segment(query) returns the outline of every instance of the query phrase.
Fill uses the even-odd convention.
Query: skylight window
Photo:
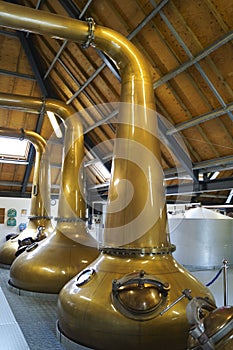
[[[99,161],[97,161],[94,165],[93,167],[98,174],[102,179],[105,182],[110,180],[111,175],[110,173],[103,163]]]
[[[15,138],[5,137],[0,137],[0,162],[5,162],[3,161],[9,162],[22,161],[26,161],[28,156],[29,146],[30,146],[28,141],[26,140],[20,140]]]
[[[102,161],[95,158],[93,156],[90,151],[86,151],[87,153],[87,157],[89,160],[85,162],[85,167],[89,167],[90,170],[100,182],[104,183],[109,181],[111,177],[111,174],[105,165]]]

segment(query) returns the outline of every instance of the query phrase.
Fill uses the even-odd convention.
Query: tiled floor
[[[23,334],[17,322],[9,305],[1,288],[0,289],[0,299],[1,303],[0,322],[0,348],[3,349],[29,350],[29,346],[28,346]]]
[[[46,300],[43,298],[37,298],[24,295],[19,296],[11,291],[8,286],[9,270],[4,269],[0,269],[0,285],[4,295],[0,296],[1,310],[0,314],[2,314],[4,327],[0,325],[0,350],[24,350],[28,349],[33,350],[64,350],[64,349],[59,342],[56,336],[57,304],[57,300]],[[9,308],[11,309],[17,324],[11,321],[11,325],[3,314],[9,312]],[[20,343],[14,342],[13,344],[13,331],[18,328],[19,328],[17,335],[21,338]],[[5,333],[8,344],[3,344],[2,341],[4,333]],[[20,328],[22,332],[21,337],[19,332]],[[23,343],[22,333],[25,339]]]

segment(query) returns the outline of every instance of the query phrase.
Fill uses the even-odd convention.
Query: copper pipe
[[[42,157],[46,150],[46,141],[42,137],[42,136],[32,131],[26,130],[25,129],[21,130],[6,128],[0,128],[0,136],[6,136],[10,137],[27,139],[32,143],[35,148],[36,152],[35,165],[33,179],[33,183],[31,196],[30,222],[32,218],[46,218],[50,220],[50,184],[49,182],[50,178],[49,174],[50,170],[50,166],[47,161],[46,168],[46,175],[43,171],[44,176],[43,185],[46,187],[45,190],[41,189],[40,174],[42,159]],[[41,219],[36,219],[35,222],[38,226]]]
[[[18,110],[30,113],[39,114],[44,107],[46,111],[51,111],[61,118],[64,121],[71,117],[71,116],[75,114],[75,110],[71,106],[67,105],[62,101],[54,99],[43,99],[35,97],[30,97],[22,95],[10,94],[0,92],[0,105],[2,109]]]
[[[44,107],[46,111],[51,111],[57,115],[64,123],[67,130],[65,137],[65,148],[64,152],[65,156],[62,172],[68,168],[70,173],[72,171],[77,174],[83,160],[84,154],[83,137],[82,124],[75,114],[75,110],[61,101],[53,99],[47,99],[43,100],[35,97],[29,97],[18,95],[0,93],[0,108],[20,110],[31,113],[39,113]],[[75,183],[73,175],[71,174],[62,177],[63,185],[63,194],[66,198],[62,197],[62,200],[59,200],[59,216],[63,217],[67,217],[67,199],[73,212],[81,218],[85,218],[85,200],[81,194],[80,187],[83,187],[82,178],[79,179],[79,186]],[[69,177],[69,186],[65,186],[64,181],[65,183]],[[72,168],[69,164],[76,164],[76,169]],[[74,194],[71,196],[67,196],[67,191]],[[75,154],[75,158],[74,155],[74,149],[76,149]],[[70,212],[68,216],[70,216]]]
[[[127,179],[134,187],[143,189],[135,191],[131,204],[122,210],[107,215],[105,238],[105,245],[118,246],[118,242],[113,242],[112,237],[118,235],[122,236],[120,246],[136,248],[146,247],[160,249],[172,249],[166,231],[166,223],[165,198],[163,191],[162,176],[161,168],[156,167],[150,177],[153,181],[148,181],[148,173],[152,168],[145,169],[146,173],[135,177],[135,173],[138,169],[127,160],[121,159],[114,159],[114,167],[115,171],[112,176],[109,194],[110,204],[108,208],[111,212],[112,203],[117,197],[117,193],[122,193],[124,197],[128,190],[123,180]],[[148,148],[151,153],[150,157],[160,162],[160,152],[158,142],[156,138],[157,128],[155,119],[151,115],[155,109],[154,95],[151,78],[148,66],[139,50],[123,36],[110,29],[95,25],[94,36],[94,43],[96,47],[108,53],[119,68],[122,80],[121,102],[125,104],[120,109],[119,123],[116,138],[127,138],[125,146],[128,150],[128,155],[135,150],[133,144],[137,143]],[[30,32],[49,35],[53,37],[71,40],[84,44],[90,29],[88,23],[42,11],[40,11],[40,15],[43,19],[38,18],[38,12],[33,9],[11,4],[0,3],[0,24],[4,26]],[[134,221],[141,209],[146,206],[145,218],[149,218],[152,214],[156,219],[156,223],[150,224],[148,229],[135,239],[134,234],[135,225],[128,227],[129,220]],[[127,228],[127,237],[117,230],[118,226]],[[147,193],[151,193],[151,198],[158,197],[155,205],[153,200],[147,198]],[[141,105],[143,110],[134,122],[134,117],[139,114],[137,110]],[[116,157],[121,147],[116,144],[115,151]],[[124,198],[118,198],[121,207],[125,201]],[[154,131],[155,136],[150,133],[151,127]],[[145,195],[141,195],[144,187]],[[133,236],[130,242],[129,236]],[[116,232],[113,236],[112,231]],[[117,189],[121,186],[120,191]]]
[[[46,146],[46,141],[38,134],[32,131],[26,130],[20,130],[1,127],[0,130],[0,136],[5,136],[17,138],[23,138],[31,142],[35,148],[36,154],[34,169],[32,192],[31,193],[31,200],[29,222],[26,229],[15,238],[13,238],[0,246],[0,263],[3,265],[11,265],[15,258],[15,254],[18,248],[18,241],[28,237],[35,239],[38,233],[38,227],[44,227],[47,235],[51,233],[53,228],[52,227],[50,213],[50,166],[48,158],[45,156]],[[43,176],[43,182],[41,182],[41,176]],[[42,156],[43,158],[43,165],[42,162]]]
[[[43,22],[38,16],[38,12],[33,9],[28,7],[5,3],[6,2],[2,1],[0,3],[0,22],[2,26],[10,28],[19,29],[23,31],[47,35],[51,35],[53,38],[62,39],[66,39],[83,43],[86,41],[88,30],[88,24],[82,21],[80,21],[66,17],[53,14],[44,11],[40,11],[41,15],[43,12]],[[26,16],[23,15],[25,9]]]

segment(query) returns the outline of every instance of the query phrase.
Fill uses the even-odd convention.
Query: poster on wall
[[[13,217],[9,217],[7,221],[7,226],[16,226],[17,223],[15,218]]]
[[[21,232],[25,230],[27,226],[27,224],[25,223],[20,223],[19,226],[19,231]]]
[[[13,218],[17,216],[17,212],[16,209],[12,208],[10,208],[9,210],[8,208],[7,215],[9,217],[13,217]]]

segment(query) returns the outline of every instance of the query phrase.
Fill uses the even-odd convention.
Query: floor
[[[9,270],[0,268],[0,310],[0,350],[65,350],[59,342],[56,336],[57,304],[57,300],[54,298],[50,300],[45,300],[45,298],[38,298],[25,295],[19,295],[11,291],[8,286]],[[13,334],[15,334],[15,339],[13,339]]]
[[[1,288],[0,289],[1,310],[0,317],[0,330],[1,338],[0,347],[3,349],[23,349],[27,350],[30,348],[29,347],[19,326],[7,301],[3,292]],[[9,334],[11,335],[9,338]]]
[[[25,295],[19,295],[12,291],[8,286],[9,270],[0,268],[0,350],[65,350],[59,342],[56,336],[57,304],[57,299],[53,297],[48,300],[41,298]],[[221,273],[214,283],[209,287],[214,296],[218,307],[223,306],[224,302],[223,283],[223,273]],[[204,285],[214,280],[219,271],[217,270],[211,270],[207,271],[198,271],[192,272]],[[228,305],[233,305],[233,269],[227,268],[228,284]]]

